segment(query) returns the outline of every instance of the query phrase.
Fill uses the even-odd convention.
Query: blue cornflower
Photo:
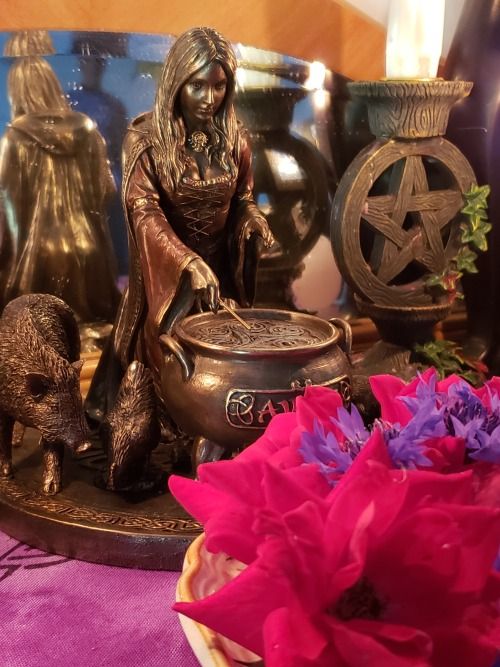
[[[432,461],[425,455],[426,446],[425,442],[432,438],[446,436],[446,429],[443,418],[443,408],[437,408],[433,399],[427,397],[404,428],[384,428],[384,434],[386,439],[388,451],[394,466],[412,469],[418,466],[426,467],[432,465]]]
[[[479,398],[472,392],[472,388],[464,381],[461,381],[456,384],[451,386],[448,395],[446,403],[448,410],[448,414],[456,416],[463,424],[477,417],[487,418],[487,410]]]
[[[416,414],[420,410],[422,403],[435,405],[442,394],[436,392],[437,378],[436,374],[431,375],[427,384],[420,373],[418,373],[419,382],[416,387],[416,396],[399,396],[398,399],[406,405],[412,414]]]
[[[464,439],[467,452],[472,459],[496,463],[500,463],[500,403],[497,396],[491,394],[488,389],[491,407],[489,411],[474,393],[468,384],[462,382],[450,388],[447,404],[445,408],[445,419],[451,434]]]
[[[341,444],[333,432],[327,432],[319,420],[315,418],[313,426],[313,432],[306,432],[302,433],[299,451],[305,463],[313,463],[317,465],[320,471],[325,477],[330,485],[334,486],[341,475],[349,469],[353,461],[370,435],[363,423],[361,416],[353,404],[350,412],[344,408],[338,408],[337,418],[331,417],[331,421],[342,433],[346,438]]]
[[[469,455],[471,459],[492,463],[500,464],[500,426],[497,426],[491,434],[483,433],[481,439],[477,441],[477,445],[473,451],[469,451]]]
[[[362,417],[355,405],[353,403],[350,407],[350,413],[345,407],[340,407],[337,412],[337,418],[330,417],[331,422],[342,432],[346,439],[346,444],[350,451],[357,454],[370,435],[364,424]]]
[[[469,421],[463,422],[452,414],[448,414],[452,427],[452,431],[453,435],[464,439],[466,448],[474,450],[488,443],[487,442],[488,435],[484,429],[485,420],[483,416],[477,416]]]

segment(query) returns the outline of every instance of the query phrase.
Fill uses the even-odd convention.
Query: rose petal
[[[391,375],[376,375],[369,378],[370,386],[374,395],[381,407],[381,416],[382,420],[394,424],[399,423],[402,427],[411,419],[411,413],[404,403],[398,400],[397,397],[406,385],[401,379]]]
[[[371,667],[431,667],[430,658],[432,643],[428,635],[412,628],[381,623],[355,620],[344,624],[332,622],[332,641],[344,662],[345,666],[364,665]]]
[[[327,641],[325,637],[302,611],[299,606],[290,608],[282,607],[273,611],[266,619],[263,629],[266,649],[265,654],[265,663],[266,667],[320,667],[331,667],[332,662],[326,662],[327,656],[320,657],[327,645]]]

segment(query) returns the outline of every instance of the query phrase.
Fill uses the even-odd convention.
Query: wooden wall
[[[40,28],[70,30],[97,30],[163,33],[177,34],[194,25],[211,25],[233,41],[292,55],[309,60],[320,60],[329,67],[354,79],[377,78],[383,75],[385,33],[383,28],[340,0],[248,0],[244,2],[236,0],[0,0],[0,30],[9,31],[19,29]]]

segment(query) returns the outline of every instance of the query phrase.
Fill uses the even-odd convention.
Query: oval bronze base
[[[94,484],[101,478],[105,459],[102,450],[96,447],[75,458],[66,452],[63,476],[63,490],[55,496],[44,496],[40,490],[42,474],[42,457],[38,445],[36,432],[27,432],[22,447],[15,447],[13,451],[14,479],[0,479],[0,529],[9,535],[31,546],[45,551],[92,562],[125,567],[181,571],[185,549],[203,529],[176,502],[168,492],[166,482],[169,466],[164,462],[166,455],[161,447],[156,450],[153,462],[157,475],[156,481],[148,491],[120,494],[104,490]]]

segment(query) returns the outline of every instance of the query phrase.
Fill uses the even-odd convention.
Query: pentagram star
[[[392,168],[388,195],[367,197],[361,217],[377,232],[370,258],[370,265],[373,271],[381,281],[387,284],[401,273],[412,262],[418,262],[425,270],[435,273],[441,272],[446,266],[445,250],[443,245],[442,230],[458,212],[462,206],[462,196],[458,190],[430,190],[421,156],[410,156],[398,161]],[[413,224],[407,229],[402,228],[409,213]]]

